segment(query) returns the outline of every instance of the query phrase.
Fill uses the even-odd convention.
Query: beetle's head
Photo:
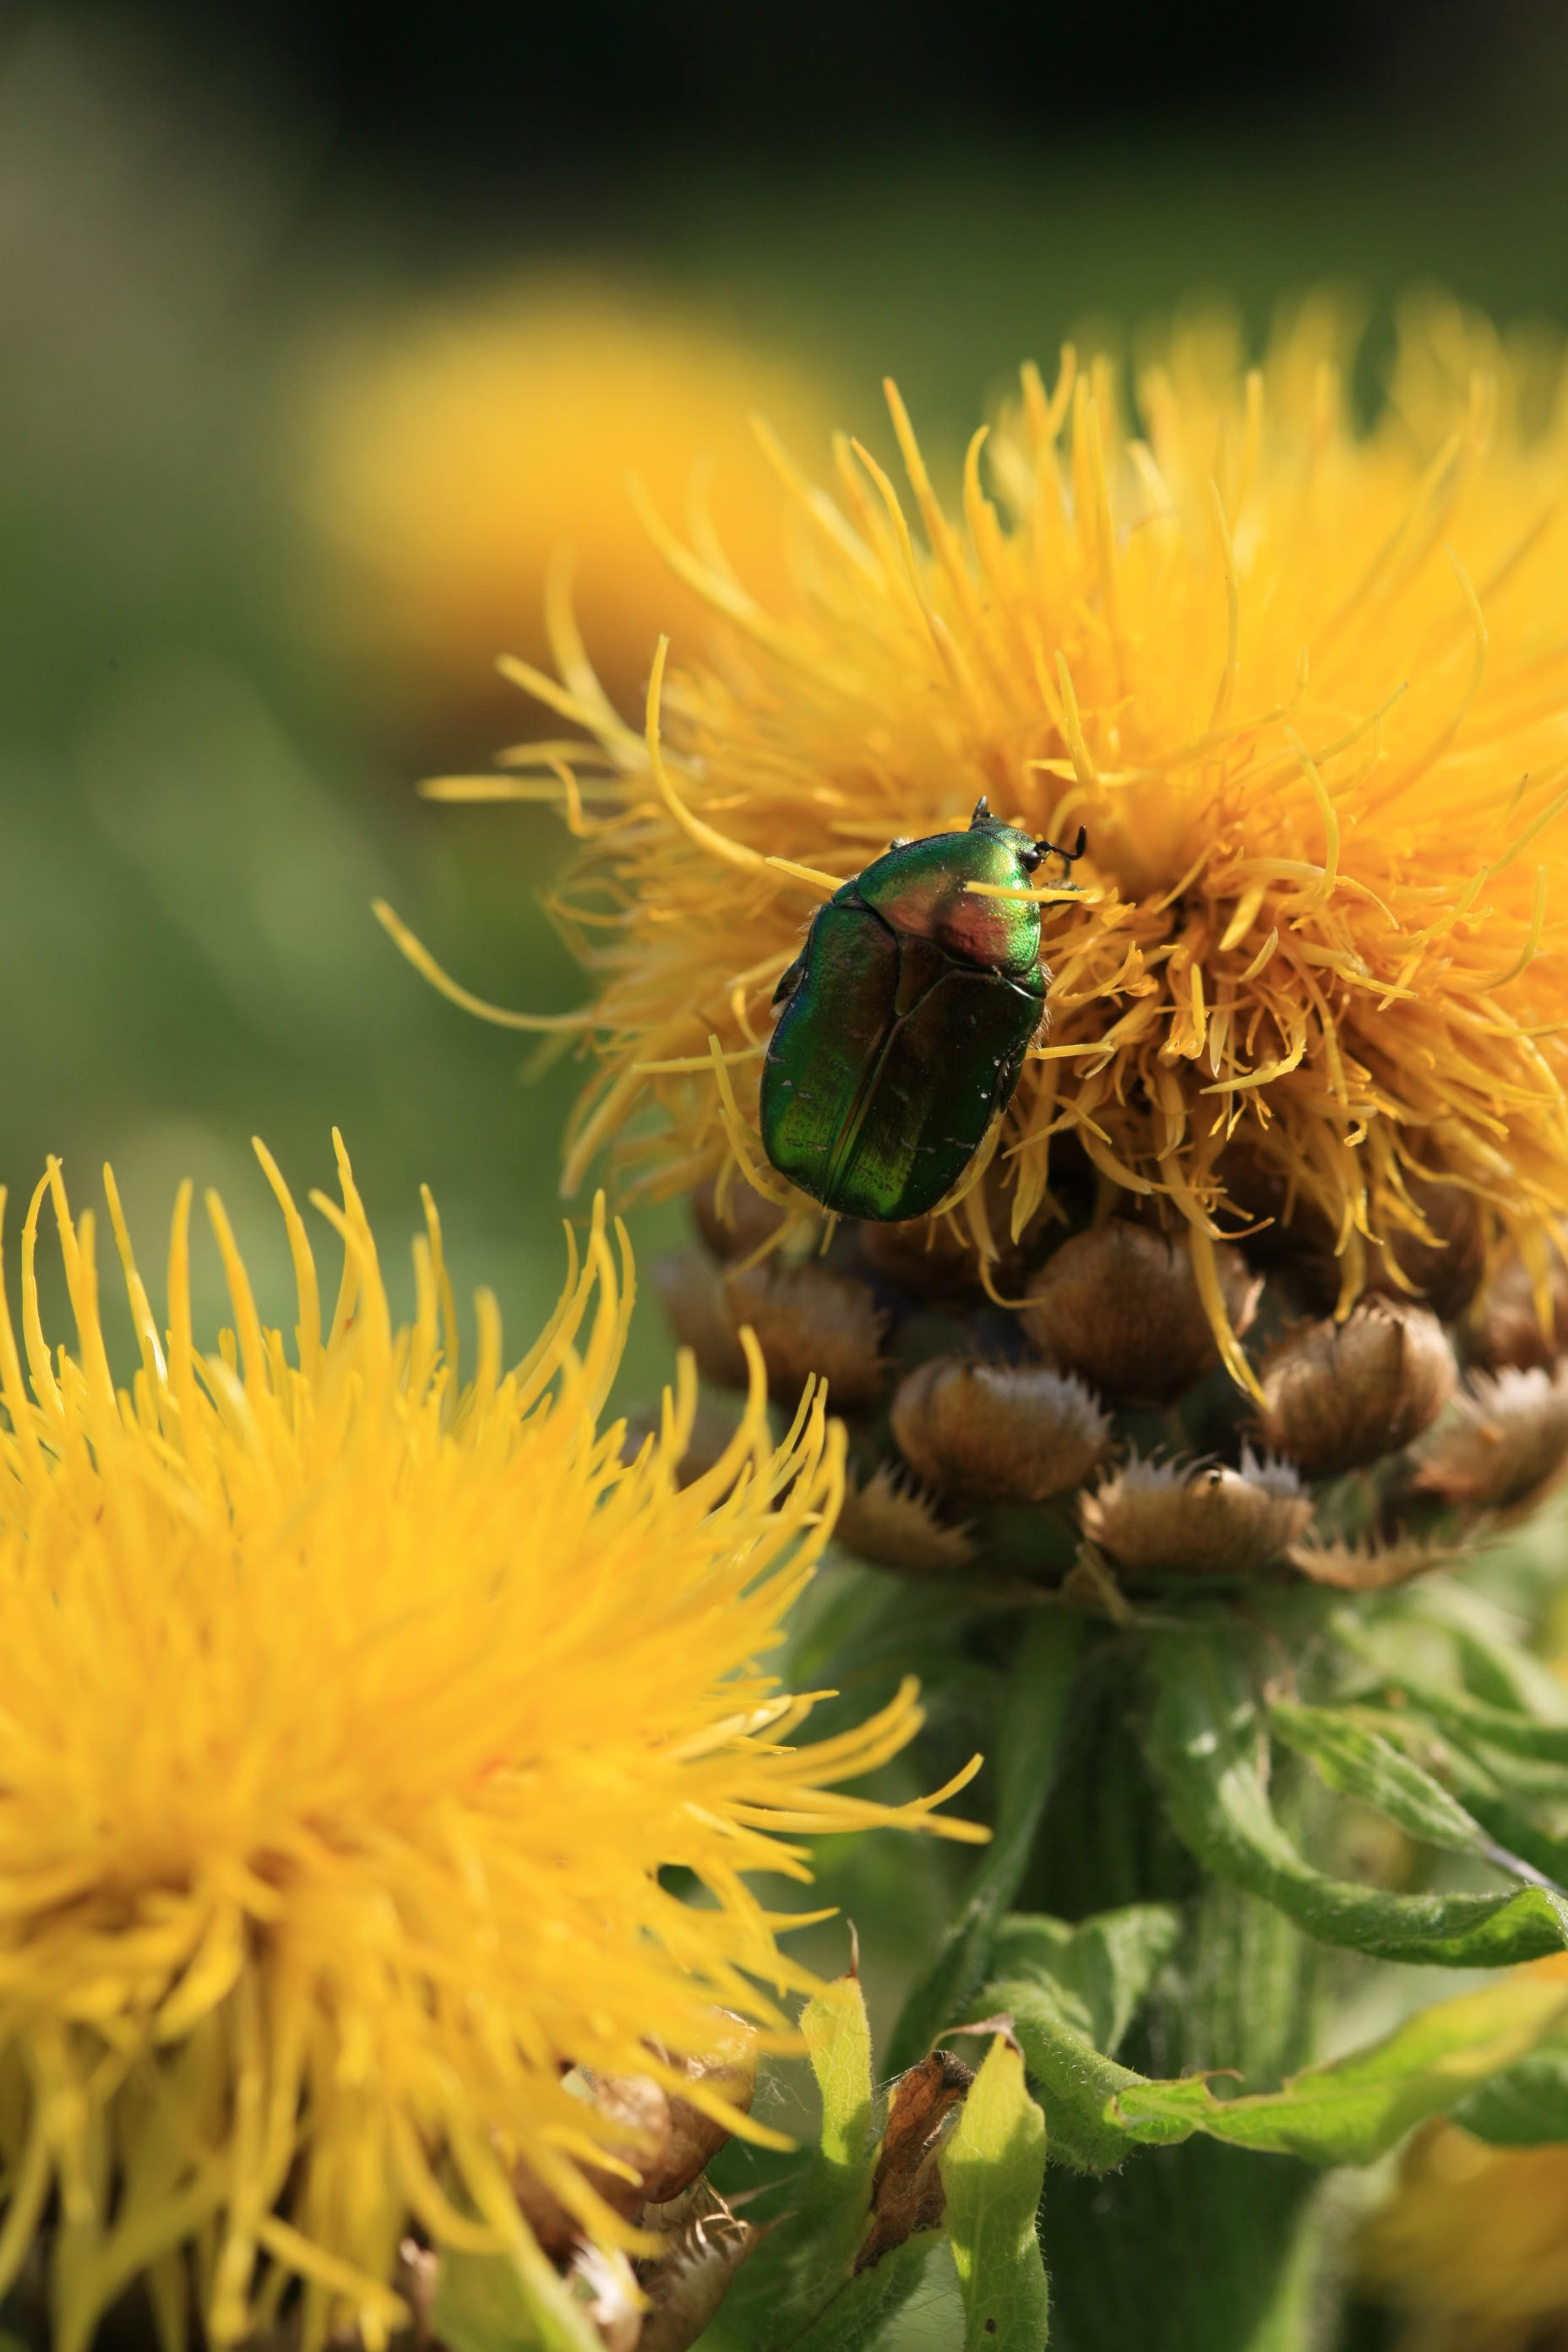
[[[1084,855],[1087,845],[1087,828],[1080,824],[1075,845],[1070,850],[1044,838],[1036,840],[992,816],[986,796],[983,795],[977,802],[971,820],[970,830],[981,829],[988,831],[1015,845],[1019,863],[1026,873],[1033,873],[1048,855],[1060,856],[1068,871]]]

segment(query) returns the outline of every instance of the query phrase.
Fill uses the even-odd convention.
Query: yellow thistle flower
[[[664,510],[689,515],[713,562],[720,547],[766,595],[784,591],[786,562],[775,499],[746,422],[758,405],[805,435],[822,429],[822,395],[806,369],[784,366],[732,334],[607,287],[544,281],[485,291],[361,340],[326,359],[310,401],[311,497],[323,526],[354,562],[353,631],[397,652],[404,685],[468,706],[482,697],[498,654],[543,658],[546,597],[562,604],[570,553],[579,625],[612,690],[638,692],[658,627],[697,642],[706,616],[698,595],[674,586],[636,510],[628,472]]]
[[[0,1312],[0,1643],[8,1664],[0,1727],[0,2132],[9,2209],[0,2224],[0,2293],[16,2275],[58,2192],[50,2260],[55,2344],[80,2352],[107,2304],[142,2274],[172,2341],[191,2263],[212,2340],[239,2340],[302,2281],[305,2344],[348,2322],[374,2347],[403,2315],[388,2282],[410,2221],[441,2245],[508,2249],[526,2278],[543,2273],[510,2184],[522,2163],[613,2264],[646,2243],[594,2189],[582,2164],[616,2165],[614,2125],[562,2084],[565,2063],[660,2079],[736,2130],[769,2137],[686,2077],[676,2062],[713,2046],[716,2004],[756,2021],[764,2042],[789,2039],[777,1995],[806,1984],[745,1882],[756,1869],[809,1878],[801,1834],[927,1817],[937,1798],[893,1811],[831,1786],[890,1757],[920,1720],[911,1687],[861,1728],[806,1748],[790,1743],[811,1702],[780,1696],[758,1660],[812,1570],[842,1489],[842,1440],[816,1392],[775,1448],[757,1369],[745,1420],[721,1464],[683,1491],[673,1475],[692,1414],[694,1377],[684,1364],[658,1437],[623,1459],[624,1424],[598,1425],[632,1301],[624,1234],[618,1266],[597,1208],[586,1252],[535,1348],[509,1370],[494,1300],[479,1297],[478,1364],[464,1385],[435,1207],[416,1249],[416,1319],[395,1328],[372,1235],[340,1144],[342,1206],[312,1195],[346,1249],[337,1307],[325,1326],[302,1218],[259,1145],[288,1231],[299,1290],[296,1349],[262,1325],[221,1203],[207,1200],[233,1304],[234,1330],[199,1355],[190,1324],[189,1186],[174,1208],[166,1331],[155,1322],[108,1174],[107,1195],[142,1360],[130,1391],[115,1389],[100,1323],[90,1216],[73,1221],[56,1163],[33,1197],[22,1240],[22,1346]],[[52,1352],[40,1323],[35,1244],[46,1190],[57,1218],[78,1337]],[[694,1873],[703,1908],[664,1891],[664,1866]]]
[[[1113,1192],[1161,1197],[1186,1221],[1209,1313],[1225,1323],[1211,1241],[1264,1213],[1300,1215],[1341,1254],[1342,1309],[1360,1292],[1386,1240],[1428,1240],[1429,1183],[1459,1188],[1543,1276],[1545,1224],[1568,1201],[1568,383],[1556,353],[1514,355],[1485,324],[1438,306],[1406,315],[1386,408],[1363,430],[1350,403],[1346,322],[1331,305],[1312,304],[1249,369],[1229,328],[1208,320],[1173,334],[1139,372],[1134,420],[1109,361],[1065,356],[1054,392],[1026,368],[1019,401],[970,444],[956,509],[938,499],[898,392],[887,389],[910,493],[905,498],[859,443],[838,444],[837,499],[769,443],[798,532],[795,593],[780,605],[667,537],[670,563],[724,623],[712,662],[679,660],[638,730],[616,719],[564,633],[556,681],[523,681],[595,740],[576,760],[586,866],[566,911],[597,984],[595,1066],[571,1139],[569,1180],[648,1097],[663,1104],[666,1132],[633,1143],[660,1189],[684,1189],[739,1152],[766,1186],[754,1111],[772,993],[818,897],[900,836],[964,825],[980,793],[1001,819],[1061,842],[1089,828],[1079,889],[1042,888],[1051,1021],[1003,1128],[997,1162],[1015,1241],[1042,1209],[1064,1146]],[[989,1255],[995,1181],[967,1195],[966,1224]]]
[[[1447,2122],[1436,2122],[1418,2134],[1404,2158],[1396,2192],[1363,2234],[1360,2263],[1365,2281],[1399,2305],[1408,2315],[1408,2352],[1558,2352],[1568,2344],[1568,2147],[1493,2147]],[[1568,1974],[1568,1958],[1534,1963],[1537,1973]]]

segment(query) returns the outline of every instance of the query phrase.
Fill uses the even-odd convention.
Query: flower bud
[[[896,1393],[891,1411],[892,1430],[900,1451],[921,1481],[940,1492],[996,1502],[1033,1504],[1078,1486],[1104,1454],[1110,1436],[1110,1419],[1080,1381],[1037,1364],[989,1363],[948,1356],[930,1359],[906,1378]]]
[[[573,2068],[564,2078],[565,2087],[600,2113],[612,2127],[605,2139],[606,2152],[634,2169],[632,2175],[584,2162],[583,2175],[611,2210],[626,2221],[635,2219],[647,2200],[645,2175],[663,2166],[674,2133],[669,2099],[660,2085],[647,2076],[632,2074],[590,2074],[585,2069]],[[580,2225],[561,2205],[554,2194],[530,2167],[518,2165],[512,2181],[520,2207],[542,2251],[556,2263],[563,2261],[581,2238]]]
[[[512,2186],[519,2208],[541,2250],[553,2264],[564,2264],[580,2238],[579,2224],[531,2168],[521,2162],[513,2168]]]
[[[880,1352],[885,1323],[868,1284],[814,1261],[786,1264],[772,1258],[752,1267],[730,1271],[723,1278],[732,1328],[750,1325],[763,1352],[771,1393],[788,1406],[796,1403],[808,1375],[826,1379],[835,1408],[852,1411],[871,1402],[885,1384],[886,1368]]]
[[[1270,1273],[1287,1271],[1291,1282],[1325,1309],[1332,1306],[1342,1286],[1335,1227],[1314,1200],[1288,1177],[1284,1170],[1263,1159],[1238,1139],[1221,1152],[1214,1171],[1234,1210],[1246,1218],[1250,1225],[1244,1245],[1247,1264]]]
[[[1539,1366],[1524,1371],[1509,1367],[1494,1376],[1475,1373],[1455,1401],[1455,1412],[1435,1432],[1415,1483],[1451,1504],[1479,1510],[1513,1509],[1537,1500],[1568,1461],[1568,1369],[1560,1365],[1552,1374]]]
[[[1063,1371],[1076,1372],[1110,1402],[1164,1403],[1182,1394],[1217,1362],[1217,1346],[1196,1285],[1186,1241],[1119,1218],[1080,1232],[1061,1245],[1030,1278],[1021,1320],[1031,1343],[1047,1360]],[[1221,1244],[1214,1253],[1231,1328],[1241,1334],[1253,1319],[1261,1286],[1235,1248]]]
[[[1132,1459],[1080,1500],[1080,1520],[1085,1535],[1128,1575],[1231,1579],[1256,1577],[1279,1562],[1308,1527],[1314,1508],[1294,1469],[1284,1463],[1257,1460],[1244,1448],[1239,1470],[1211,1464]]]
[[[971,1564],[977,1549],[966,1528],[944,1523],[932,1498],[913,1486],[892,1464],[883,1461],[863,1485],[849,1481],[834,1532],[837,1544],[858,1559],[910,1575],[956,1573]]]
[[[675,2136],[671,2102],[664,2088],[647,2075],[629,2074],[584,2074],[592,2104],[613,2127],[613,2137],[607,2143],[610,2153],[634,2168],[639,2177],[632,2180],[610,2170],[584,2166],[585,2174],[599,2195],[623,2218],[633,2219],[648,2200],[647,2179],[662,2171]]]
[[[671,2131],[659,2160],[645,2171],[644,2194],[649,2203],[664,2203],[680,2195],[706,2168],[708,2163],[731,2136],[730,2126],[681,2096],[678,2091],[667,2093]],[[684,2074],[741,2113],[749,2111],[754,2095],[757,2065],[755,2035],[742,2019],[723,2011],[721,2034],[711,2053],[676,2061]]]
[[[703,1240],[714,1256],[722,1260],[748,1257],[764,1245],[785,1221],[787,1212],[764,1199],[731,1167],[725,1171],[728,1182],[713,1177],[700,1184],[690,1195],[693,1215]]]
[[[1447,1323],[1456,1322],[1471,1303],[1484,1271],[1486,1249],[1484,1226],[1474,1197],[1458,1186],[1424,1182],[1412,1185],[1409,1198],[1433,1236],[1428,1242],[1405,1230],[1396,1231],[1386,1243],[1384,1255],[1413,1287],[1415,1296]],[[1373,1252],[1368,1286],[1395,1297],[1405,1295],[1384,1264],[1381,1267]]]
[[[1401,1450],[1433,1423],[1453,1391],[1457,1374],[1451,1347],[1435,1315],[1375,1295],[1363,1299],[1342,1324],[1326,1318],[1298,1326],[1278,1343],[1263,1361],[1261,1432],[1268,1447],[1289,1457],[1310,1476],[1333,1476]]]
[[[1547,1274],[1550,1321],[1542,1321],[1532,1276],[1518,1254],[1511,1251],[1498,1263],[1476,1303],[1470,1328],[1470,1353],[1483,1369],[1495,1372],[1509,1369],[1552,1368],[1568,1349],[1568,1265],[1562,1252],[1560,1232],[1557,1245],[1550,1246]]]
[[[1458,1555],[1454,1544],[1409,1534],[1399,1534],[1382,1543],[1305,1540],[1290,1547],[1290,1566],[1311,1581],[1338,1590],[1355,1593],[1390,1590],[1451,1563]]]
[[[644,2223],[668,2232],[665,2252],[655,2262],[639,2265],[638,2281],[649,2303],[637,2352],[689,2352],[717,2313],[738,2268],[757,2241],[758,2230],[734,2215],[712,2191],[707,2191],[696,2211],[687,2212],[689,2198],[668,2212],[649,2210]]]
[[[721,1272],[701,1251],[687,1250],[655,1260],[650,1272],[668,1326],[679,1343],[690,1349],[703,1375],[720,1386],[745,1389],[750,1372],[734,1325]]]

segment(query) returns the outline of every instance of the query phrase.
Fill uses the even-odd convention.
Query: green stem
[[[1195,2139],[1177,2147],[1141,2153],[1119,2173],[1100,2179],[1054,2169],[1047,2174],[1041,2224],[1051,2290],[1052,2352],[1309,2352],[1318,2294],[1319,2247],[1316,2210],[1323,2176],[1305,2165]]]
[[[1011,1670],[995,1743],[996,1814],[994,1835],[974,1873],[963,1906],[949,1924],[931,1964],[908,1996],[889,2045],[888,2067],[895,2074],[917,2063],[944,2030],[962,2021],[986,1979],[996,1928],[1015,1902],[1032,1854],[1048,1794],[1084,1643],[1082,1622],[1067,1612],[1043,1612],[1031,1618]]]
[[[1136,2154],[1115,2174],[1092,2178],[1056,2167],[1047,2171],[1041,2227],[1052,2302],[1051,2352],[1305,2352],[1315,2340],[1324,2286],[1319,2226],[1321,2172],[1293,2159],[1194,2141]],[[1077,1918],[1132,1901],[1179,1901],[1186,1924],[1181,1945],[1118,2058],[1165,2077],[1191,2069],[1234,2068],[1237,2089],[1269,2089],[1313,2055],[1316,1948],[1274,1907],[1203,1876],[1172,1836],[1159,1793],[1142,1760],[1137,1686],[1113,1672],[1091,1685],[1060,1759],[1032,1883],[1055,1912]],[[1289,1775],[1279,1776],[1275,1801],[1291,1811]]]

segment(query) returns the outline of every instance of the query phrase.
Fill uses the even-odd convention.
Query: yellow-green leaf
[[[964,2352],[1040,2352],[1047,2339],[1048,2291],[1035,2226],[1047,2162],[1045,2116],[1026,2089],[1023,2054],[1008,2037],[999,2033],[967,2095],[956,2130],[938,2159],[946,2195],[946,2216],[965,2315]]]
[[[838,2176],[864,2165],[869,2144],[873,2093],[870,2030],[858,1977],[850,1974],[829,1984],[807,2004],[800,2019],[800,2029],[819,2089],[824,2112],[818,2158],[822,2165]]]
[[[765,2232],[741,2270],[725,2303],[725,2321],[750,2347],[796,2344],[829,2308],[847,2326],[889,2289],[889,2281],[844,2299],[851,2284],[855,2258],[868,2222],[877,2138],[869,2026],[859,1980],[851,1974],[828,1984],[806,2004],[799,2025],[818,2087],[822,2108],[821,2136],[786,2218]]]

